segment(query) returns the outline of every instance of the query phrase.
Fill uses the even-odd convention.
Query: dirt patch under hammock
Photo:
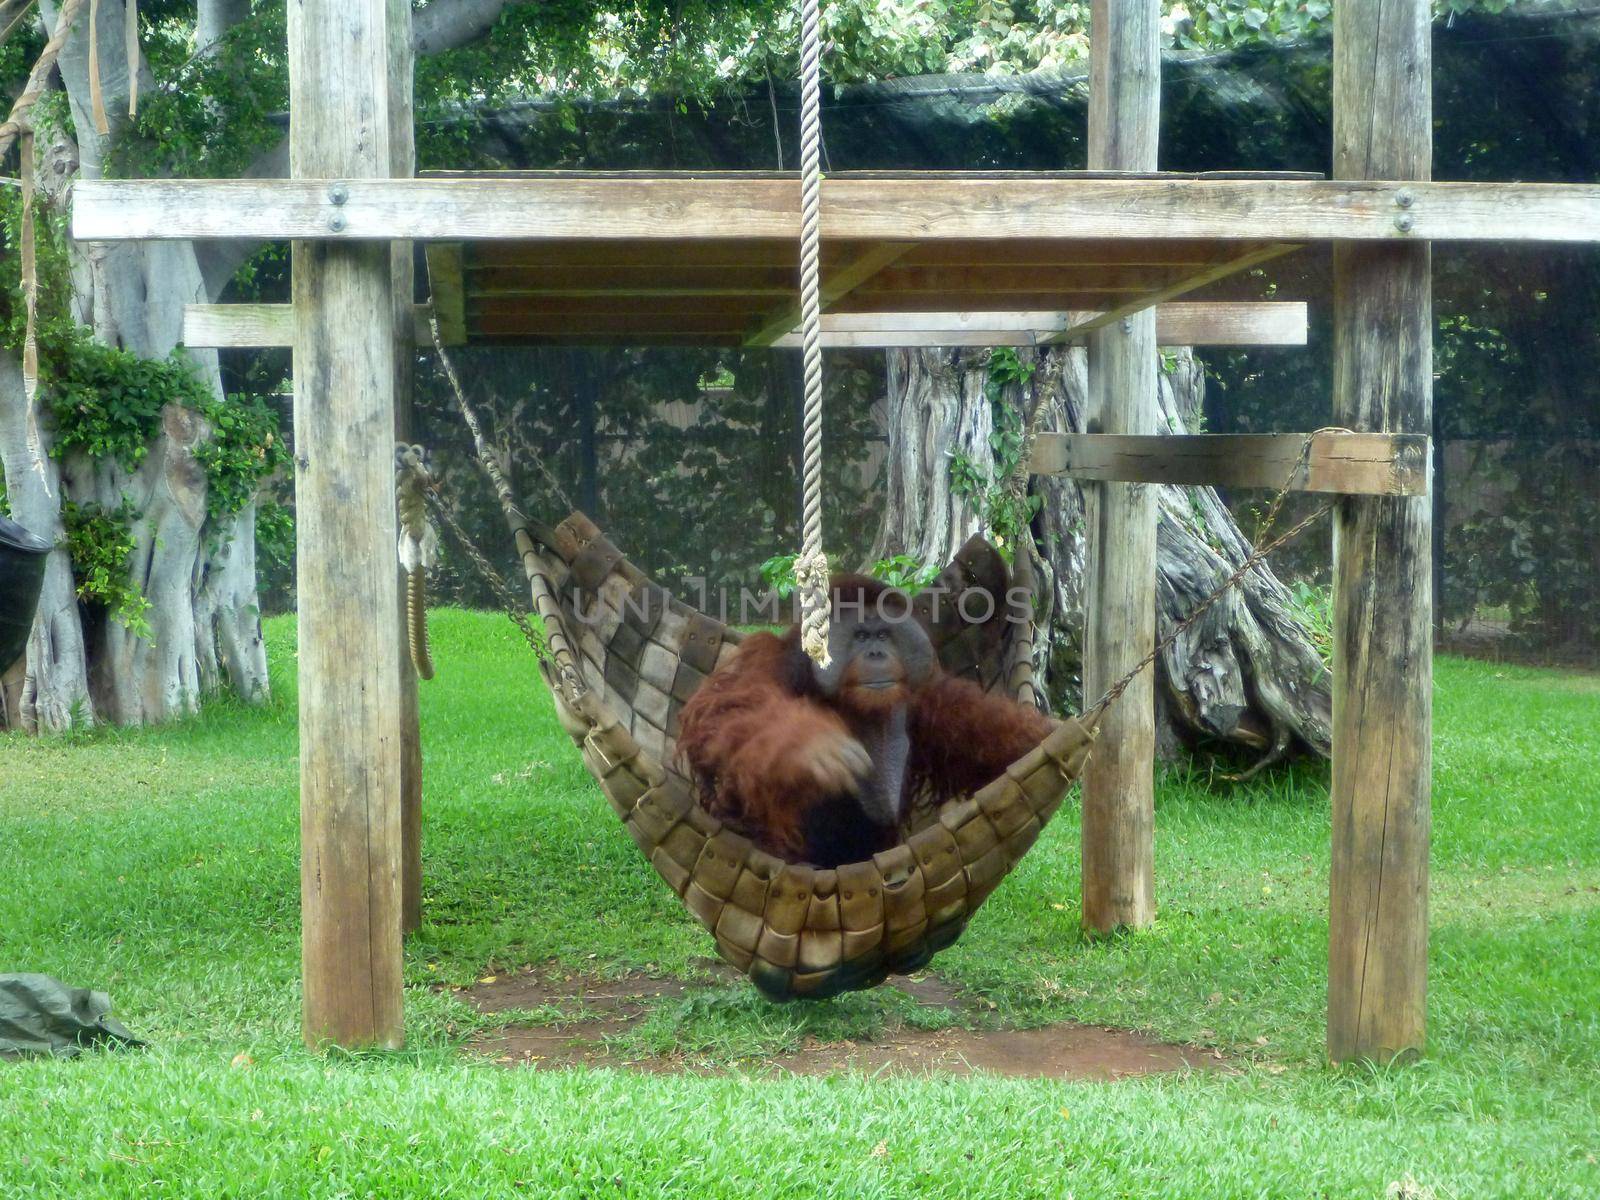
[[[1109,1080],[1167,1072],[1226,1069],[1220,1053],[1203,1047],[1161,1042],[1132,1032],[1076,1023],[1059,1023],[1032,1029],[894,1028],[877,1040],[809,1041],[799,1050],[743,1062],[740,1069],[799,1075],[825,1075],[852,1071],[873,1074],[994,1074],[1014,1077],[1083,1080]],[[504,1066],[555,1069],[576,1066],[625,1067],[658,1074],[704,1070],[679,1056],[632,1055],[614,1042],[638,1024],[658,1001],[740,984],[733,972],[720,968],[727,980],[704,984],[635,974],[613,979],[529,967],[496,976],[456,993],[484,1014],[520,1010],[553,1010],[573,1016],[538,1025],[511,1026],[476,1037],[466,1049]],[[976,1013],[979,1005],[938,976],[897,977],[888,985],[911,997],[921,1009]]]

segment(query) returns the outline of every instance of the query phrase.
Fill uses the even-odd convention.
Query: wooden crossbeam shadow
[[[1347,495],[1419,496],[1428,495],[1431,481],[1430,438],[1424,435],[1322,431],[1312,435],[1309,453],[1298,470],[1307,435],[1303,433],[1251,435],[1134,435],[1046,433],[1036,437],[1029,470],[1040,475],[1065,475],[1081,481],[1149,483],[1277,489]]]

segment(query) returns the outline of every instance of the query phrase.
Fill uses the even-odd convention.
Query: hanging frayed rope
[[[830,570],[822,545],[822,414],[824,385],[821,343],[820,255],[821,245],[820,210],[821,168],[820,81],[821,46],[819,0],[802,0],[801,251],[801,303],[804,380],[803,459],[803,517],[802,550],[795,563],[795,576],[801,602],[802,645],[806,653],[821,666],[829,665]]]
[[[396,450],[398,518],[400,530],[398,548],[399,562],[406,572],[407,623],[410,652],[414,668],[421,679],[430,681],[435,675],[426,617],[426,581],[428,573],[436,568],[438,559],[438,535],[427,514],[427,488],[431,478],[426,468],[423,448],[419,445],[400,444]]]
[[[0,159],[4,159],[27,123],[29,112],[43,95],[48,79],[75,19],[88,0],[66,0],[59,13],[56,28],[37,60],[6,121],[0,124]]]

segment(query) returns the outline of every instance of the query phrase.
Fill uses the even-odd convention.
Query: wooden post
[[[395,598],[396,513],[392,449],[395,427],[395,311],[391,251],[387,242],[296,242],[293,262],[296,490],[298,541],[304,1035],[310,1045],[399,1047],[402,1043],[400,626]],[[391,173],[389,54],[391,0],[293,0],[288,7],[292,175],[302,179],[386,177]],[[342,192],[336,183],[327,187],[326,225],[335,233],[343,227]]]
[[[399,694],[401,730],[402,933],[411,933],[420,926],[422,914],[421,822],[422,818],[422,759],[417,677],[409,656],[409,640],[405,626],[406,598],[405,578],[396,561],[401,633]],[[413,114],[414,54],[410,0],[390,0],[389,98],[391,153],[390,169],[393,176],[408,178],[415,176],[415,148]],[[393,281],[396,442],[410,442],[413,426],[413,383],[416,348],[414,312],[415,266],[413,243],[399,240],[391,245]]]
[[[1101,932],[1150,924],[1154,917],[1153,842],[1154,701],[1153,673],[1146,670],[1107,714],[1082,782],[1082,921],[1086,929]],[[1089,554],[1084,665],[1085,703],[1091,703],[1148,652],[1154,641],[1156,564],[1154,491],[1146,484],[1102,483],[1085,487]],[[1093,0],[1088,168],[1150,172],[1157,168],[1160,94],[1159,5],[1156,0]],[[1088,335],[1089,393],[1088,433],[1155,434],[1157,416],[1155,313],[1147,309]]]
[[[1332,838],[1328,1047],[1333,1060],[1386,1060],[1422,1049],[1425,1027],[1431,739],[1431,514],[1429,498],[1359,497],[1340,502],[1335,545]],[[1431,263],[1428,243],[1398,240],[1335,247],[1335,421],[1356,430],[1430,432],[1432,363]],[[1430,6],[1426,0],[1342,0],[1334,9],[1334,172],[1339,179],[1427,180],[1431,174],[1431,81]],[[1401,191],[1392,210],[1396,231],[1409,231],[1414,219]]]

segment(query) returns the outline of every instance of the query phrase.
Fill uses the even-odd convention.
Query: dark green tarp
[[[143,1046],[119,1021],[110,1016],[111,1002],[106,992],[72,988],[45,974],[4,974],[0,976],[0,1055],[45,1054],[68,1058],[91,1046]]]
[[[30,633],[42,586],[50,544],[4,516],[0,514],[0,672],[4,672],[23,654]]]

